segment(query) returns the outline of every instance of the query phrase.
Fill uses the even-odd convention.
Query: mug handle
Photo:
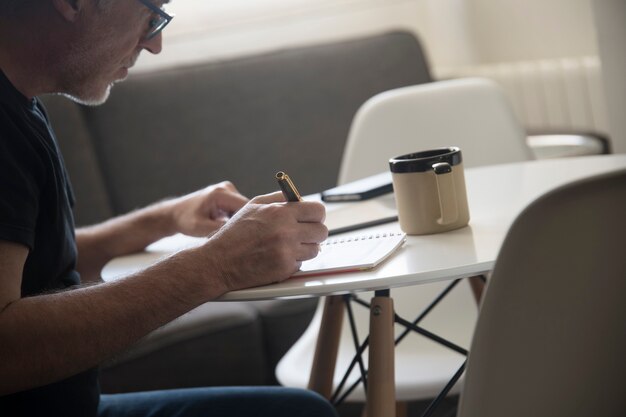
[[[441,225],[447,225],[455,222],[458,218],[458,209],[455,186],[454,179],[452,173],[452,167],[447,162],[440,162],[432,165],[436,180],[437,185],[441,217],[436,222]]]

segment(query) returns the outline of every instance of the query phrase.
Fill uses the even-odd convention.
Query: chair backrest
[[[531,159],[531,153],[525,142],[525,133],[517,121],[502,91],[493,81],[477,78],[466,78],[400,88],[381,93],[373,97],[362,105],[353,120],[344,153],[338,180],[341,184],[388,170],[388,160],[401,154],[445,146],[458,146],[462,149],[465,167],[521,161]]]
[[[521,213],[512,226],[502,246],[482,304],[472,343],[459,413],[460,417],[531,416],[623,416],[626,412],[623,383],[626,372],[626,222],[626,170],[566,185],[541,197]]]

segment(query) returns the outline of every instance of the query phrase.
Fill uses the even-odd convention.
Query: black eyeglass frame
[[[160,17],[159,21],[149,32],[145,37],[145,40],[149,40],[153,38],[159,34],[173,19],[175,15],[170,15],[160,8],[156,6],[148,0],[138,0],[145,6],[155,13]]]

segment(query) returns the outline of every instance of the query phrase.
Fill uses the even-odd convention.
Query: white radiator
[[[573,58],[533,61],[447,68],[434,68],[435,78],[442,79],[475,76],[479,76],[492,79],[500,84],[511,101],[512,106],[520,121],[529,131],[561,131],[592,132],[608,135],[608,120],[601,75],[600,60],[596,57]]]

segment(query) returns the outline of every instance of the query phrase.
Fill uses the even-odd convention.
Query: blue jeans
[[[119,394],[101,395],[98,417],[266,417],[337,417],[336,411],[325,399],[311,391],[279,387],[239,387],[219,388],[208,387]]]

